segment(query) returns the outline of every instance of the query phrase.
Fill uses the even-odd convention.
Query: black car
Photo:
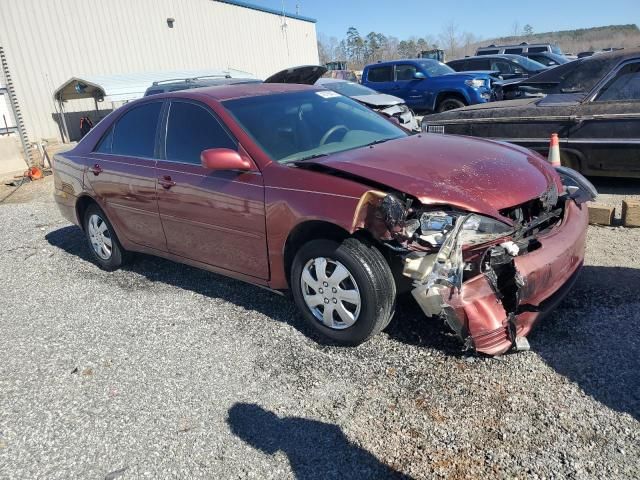
[[[525,52],[518,55],[526,57],[543,65],[547,67],[553,67],[571,62],[568,58],[563,55],[558,54],[550,52]]]
[[[484,55],[454,60],[446,63],[457,72],[472,71],[498,71],[503,79],[507,79],[527,77],[542,72],[548,68],[544,65],[519,55],[504,54],[500,55]]]
[[[555,132],[560,136],[561,157],[562,163],[587,175],[640,177],[640,49],[601,54],[557,67],[540,75],[551,93],[543,98],[527,98],[476,105],[423,118],[423,130],[435,133],[470,135],[514,143],[534,149],[547,155],[550,135]]]

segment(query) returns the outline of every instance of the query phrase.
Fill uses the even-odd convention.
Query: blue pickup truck
[[[408,106],[418,112],[441,112],[474,104],[489,102],[492,98],[491,79],[490,74],[479,72],[456,72],[448,66],[436,60],[428,59],[411,59],[376,63],[365,66],[362,77],[362,84],[380,92],[390,94],[404,99]]]

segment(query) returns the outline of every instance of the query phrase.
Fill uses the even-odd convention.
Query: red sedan
[[[476,139],[432,134],[412,135],[358,103],[336,93],[302,85],[250,84],[190,90],[148,97],[119,108],[98,124],[75,148],[54,158],[55,195],[62,214],[83,229],[96,262],[106,270],[116,269],[128,261],[132,252],[153,254],[280,291],[290,289],[303,317],[336,344],[359,345],[386,327],[392,316],[398,292],[410,290],[428,317],[441,317],[469,347],[491,355],[528,347],[525,337],[536,320],[551,309],[570,288],[583,262],[587,219],[586,201],[595,197],[595,189],[582,177],[570,169],[554,169],[537,154],[520,147]]]

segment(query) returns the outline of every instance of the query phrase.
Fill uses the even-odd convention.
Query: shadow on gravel
[[[292,299],[282,297],[255,286],[206,271],[152,256],[137,254],[133,262],[124,269],[143,276],[151,281],[164,283],[203,295],[224,300],[249,310],[257,311],[277,321],[288,323],[303,334],[324,345],[331,345],[331,342],[318,335],[299,315]],[[453,335],[449,334],[441,321],[427,319],[409,293],[405,298],[400,298],[394,319],[385,331],[394,339],[410,345],[438,349],[449,355],[462,355],[461,344]],[[92,257],[82,231],[77,226],[67,226],[47,234],[45,238],[52,246],[92,263]],[[121,286],[133,292],[140,286],[133,283]],[[104,281],[115,281],[112,275],[104,272]]]
[[[281,417],[254,404],[237,403],[229,409],[227,422],[232,432],[249,445],[269,455],[282,451],[287,456],[296,479],[302,480],[336,478],[345,479],[375,479],[389,478],[408,479],[412,478],[380,462],[374,455],[350,442],[338,426],[328,423],[296,417]]]
[[[461,341],[445,324],[440,318],[427,318],[409,292],[398,297],[395,315],[390,324],[384,331],[395,340],[413,346],[438,350],[449,356],[456,357],[468,356],[470,352],[463,351],[463,345]]]
[[[640,421],[640,295],[640,269],[618,267],[586,266],[572,291],[555,312],[540,323],[530,336],[532,348],[548,365],[571,381],[576,383],[585,393],[613,410],[629,414]]]
[[[143,276],[150,281],[163,283],[209,297],[221,299],[246,309],[259,312],[277,321],[289,323],[304,334],[315,339],[313,330],[305,325],[302,318],[298,316],[293,301],[261,288],[214,273],[149,255],[136,254],[132,262],[122,269]],[[53,246],[93,264],[92,256],[82,231],[76,226],[68,226],[48,233],[45,238]],[[129,285],[107,272],[98,272],[91,275],[102,275],[103,282],[116,282],[134,294],[136,290],[150,287],[148,283],[132,281]],[[86,271],[81,273],[87,275]]]

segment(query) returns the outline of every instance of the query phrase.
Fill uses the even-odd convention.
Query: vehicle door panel
[[[471,135],[480,136],[512,142],[538,151],[545,155],[547,155],[551,134],[556,133],[558,134],[561,145],[566,143],[575,106],[567,105],[558,105],[540,106],[537,101],[525,106],[499,109],[492,118],[483,119],[479,122],[472,122],[471,129]]]
[[[418,108],[423,107],[424,101],[424,82],[428,82],[428,77],[423,79],[415,79],[414,74],[419,70],[415,65],[408,64],[399,64],[395,66],[395,84],[394,95],[404,99],[407,104],[410,108]]]
[[[235,171],[213,171],[196,164],[196,157],[190,163],[171,160],[171,155],[164,154],[169,158],[157,162],[156,173],[158,180],[158,203],[160,216],[167,240],[168,249],[171,253],[220,268],[264,279],[269,277],[264,204],[264,188],[262,176],[257,168],[247,172]],[[184,109],[184,102],[173,101],[168,113],[167,140],[167,152],[171,149],[169,142],[188,142],[194,140],[187,138],[184,130],[172,140],[172,108],[177,116],[177,103]],[[197,149],[224,148],[231,145],[218,145],[215,140],[205,143],[201,140]],[[215,122],[220,122],[207,107],[188,103],[193,108],[205,109]],[[241,155],[253,162],[241,146],[235,144]],[[189,116],[193,121],[194,129],[197,122],[195,118],[201,110],[194,110],[195,114]],[[180,117],[174,118],[177,125]]]
[[[155,169],[156,160],[152,158],[155,152],[155,140],[162,102],[151,102],[126,112],[105,135],[95,150],[87,156],[88,168],[85,181],[105,210],[105,212],[119,235],[125,237],[121,239],[160,250],[166,250],[166,242],[158,212]],[[153,139],[149,138],[147,143],[153,142],[147,157],[128,155],[122,151],[112,151],[113,142],[119,142],[120,131],[134,134],[140,132],[140,138],[149,137],[152,133]],[[155,123],[148,125],[149,119],[147,115],[140,115],[141,109],[154,104]],[[131,130],[134,125],[140,127],[136,133]]]
[[[367,77],[366,86],[367,86],[379,92],[394,95],[398,94],[396,83],[394,79],[393,66],[389,65],[383,66],[371,66],[367,72]]]
[[[640,61],[626,63],[598,93],[590,97],[588,101],[580,105],[570,135],[569,144],[583,154],[582,167],[587,174],[599,174],[612,173],[623,174],[627,172],[637,175],[640,171]]]

